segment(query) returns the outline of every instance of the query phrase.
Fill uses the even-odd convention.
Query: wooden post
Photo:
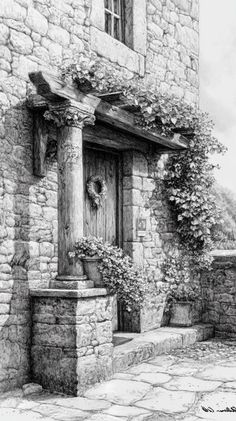
[[[46,154],[48,138],[48,128],[44,118],[43,117],[43,113],[37,112],[34,116],[34,158],[33,169],[34,175],[38,176],[39,177],[45,177],[46,173]]]
[[[84,125],[89,124],[94,124],[95,120],[92,109],[86,105],[75,103],[72,101],[65,101],[61,103],[50,105],[49,110],[45,114],[45,118],[49,120],[54,120],[58,127],[58,275],[55,281],[51,282],[51,287],[56,288],[72,288],[72,289],[93,287],[93,283],[84,277],[83,267],[81,262],[69,259],[68,252],[72,250],[73,246],[83,235],[83,149],[82,130]]]

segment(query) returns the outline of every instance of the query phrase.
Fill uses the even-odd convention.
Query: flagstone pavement
[[[47,421],[51,420],[72,421],[166,421],[194,421],[205,420],[236,421],[236,341],[209,340],[205,342],[197,343],[188,348],[178,349],[140,364],[122,373],[116,373],[112,379],[89,389],[82,397],[74,397],[48,393],[44,391],[38,394],[24,396],[21,389],[0,395],[0,421]]]

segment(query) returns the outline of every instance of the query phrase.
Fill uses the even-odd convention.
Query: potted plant
[[[201,295],[200,280],[199,275],[191,267],[189,256],[179,255],[175,255],[169,256],[165,264],[164,272],[165,274],[165,279],[169,285],[168,299],[170,308],[170,320],[169,322],[170,326],[187,327],[192,326],[194,322],[194,318],[195,304]]]
[[[74,246],[73,251],[70,252],[69,255],[72,258],[77,258],[82,260],[85,274],[87,275],[88,279],[94,282],[95,287],[103,287],[102,273],[99,269],[99,264],[102,258],[102,252],[101,241],[94,237],[82,237]]]
[[[134,266],[131,258],[124,254],[123,250],[104,241],[100,238],[90,237],[83,237],[74,245],[73,250],[68,254],[72,258],[78,258],[83,260],[85,272],[88,277],[95,282],[95,286],[102,286],[108,288],[109,292],[117,295],[117,299],[127,311],[140,308],[143,303],[143,299],[146,292],[147,284],[147,279],[143,272]]]
[[[175,290],[175,294],[172,301],[171,313],[170,324],[171,326],[188,327],[193,325],[194,321],[194,308],[196,300],[199,296],[200,292],[200,288],[197,281],[191,280],[191,283],[189,280],[188,284],[179,285],[177,289]]]

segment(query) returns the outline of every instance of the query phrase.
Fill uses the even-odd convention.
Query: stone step
[[[134,333],[118,332],[114,334],[117,343],[122,342],[121,338],[132,339],[132,340],[114,348],[113,361],[113,373],[118,372],[126,370],[126,369],[150,358],[155,357],[176,348],[187,347],[199,341],[203,341],[212,338],[214,335],[214,327],[209,324],[199,324],[188,328],[183,328],[163,327],[155,330],[140,334]]]

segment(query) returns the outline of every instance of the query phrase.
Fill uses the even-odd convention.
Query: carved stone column
[[[85,125],[94,124],[95,120],[92,108],[86,105],[67,100],[61,103],[50,105],[49,110],[45,114],[46,119],[54,121],[58,127],[58,275],[55,281],[51,282],[51,287],[56,288],[67,288],[72,289],[93,287],[93,283],[85,278],[82,263],[74,261],[68,258],[68,252],[71,251],[74,244],[79,238],[83,236],[83,211],[84,191],[83,186],[84,182],[83,177],[83,149],[82,130]]]

